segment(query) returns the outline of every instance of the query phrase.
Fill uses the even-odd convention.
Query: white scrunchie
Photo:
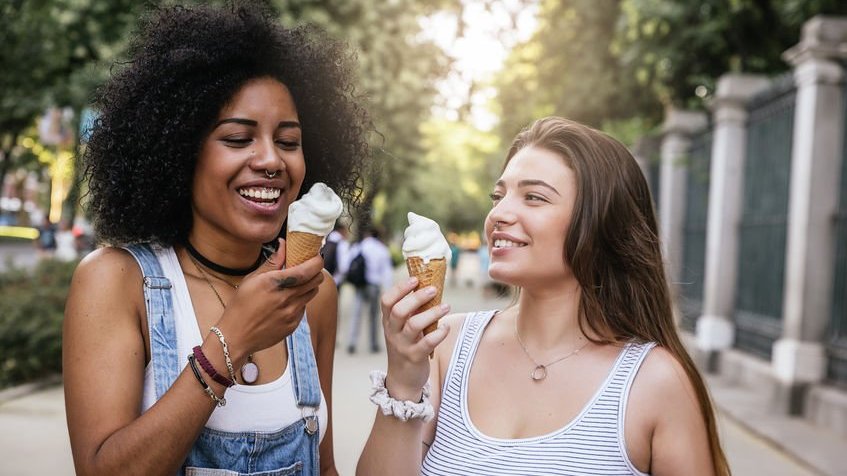
[[[410,401],[400,401],[395,399],[390,396],[385,385],[386,373],[379,370],[370,371],[370,377],[372,385],[372,389],[370,400],[379,407],[384,415],[389,416],[393,416],[404,422],[413,419],[418,418],[427,423],[434,418],[434,409],[429,399],[430,391],[430,385],[428,381],[422,389],[422,396],[421,401],[417,403]]]

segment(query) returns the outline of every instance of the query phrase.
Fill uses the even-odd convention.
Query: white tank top
[[[272,432],[280,430],[302,419],[301,410],[297,407],[292,385],[290,368],[289,365],[278,379],[268,383],[259,385],[236,385],[228,389],[225,394],[227,404],[223,407],[216,407],[205,426],[211,429],[228,432]],[[155,251],[165,277],[171,280],[178,355],[183,356],[185,365],[194,346],[200,345],[203,341],[183,273],[173,248],[161,248],[155,247]],[[142,413],[148,410],[156,401],[152,367],[149,362],[145,370],[142,405]],[[318,415],[321,441],[325,433],[328,415],[322,390]]]
[[[467,399],[470,370],[484,330],[496,312],[488,311],[468,314],[463,324],[443,385],[435,439],[424,459],[421,472],[423,476],[481,475],[490,476],[585,476],[646,476],[633,465],[626,451],[624,432],[625,415],[630,386],[641,364],[655,344],[651,343],[625,345],[605,381],[579,415],[565,426],[548,434],[520,439],[509,439],[490,437],[480,432],[470,419]]]

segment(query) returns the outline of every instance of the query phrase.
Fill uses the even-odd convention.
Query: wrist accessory
[[[205,381],[202,376],[199,369],[197,367],[196,361],[193,354],[189,354],[188,357],[189,364],[195,377],[201,385],[203,389],[217,405],[217,406],[222,407],[226,405],[226,399],[223,397],[218,397],[212,390]]]
[[[218,373],[209,360],[207,359],[200,346],[195,346],[193,349],[193,354],[196,361],[205,373],[209,376],[216,382],[228,388],[233,386],[235,383],[230,379]]]
[[[385,385],[386,373],[378,370],[374,370],[370,374],[372,389],[370,401],[377,405],[385,416],[393,416],[405,422],[409,420],[418,418],[427,423],[434,418],[434,408],[429,400],[430,390],[430,385],[428,382],[422,389],[422,396],[420,402],[404,401],[396,400],[390,396]]]
[[[225,362],[230,378],[233,382],[237,382],[234,370],[232,361],[230,357],[227,344],[223,334],[217,327],[213,326],[209,329],[217,336],[222,346],[225,359]]]

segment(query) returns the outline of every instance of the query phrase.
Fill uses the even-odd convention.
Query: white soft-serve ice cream
[[[341,200],[329,186],[319,182],[314,184],[308,192],[289,206],[288,217],[288,227],[286,239],[286,263],[288,267],[295,266],[317,255],[319,252],[325,236],[331,232],[336,221],[343,211],[343,205]]]
[[[436,287],[437,291],[436,296],[430,301],[419,308],[419,313],[441,304],[447,265],[451,258],[452,254],[448,243],[441,232],[438,224],[430,219],[411,212],[408,215],[409,226],[405,229],[402,250],[410,276],[417,277],[419,281],[416,290],[432,285]],[[431,332],[437,328],[437,321],[425,329],[424,334]]]

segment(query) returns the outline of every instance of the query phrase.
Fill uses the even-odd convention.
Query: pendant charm
[[[257,381],[259,373],[259,369],[257,365],[252,361],[252,356],[248,356],[248,361],[241,368],[241,375],[244,382],[248,384],[252,384]]]
[[[533,370],[530,375],[532,380],[538,382],[545,379],[547,376],[547,368],[543,365],[537,365]]]

